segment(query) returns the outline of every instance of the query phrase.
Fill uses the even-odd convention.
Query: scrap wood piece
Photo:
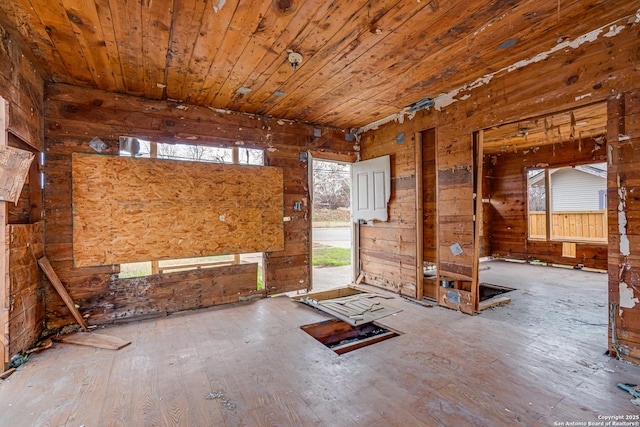
[[[0,380],[4,380],[5,379],[11,375],[16,371],[16,368],[11,368],[7,370],[0,374]]]
[[[37,261],[47,277],[63,300],[75,319],[84,331],[89,330],[81,315],[77,309],[73,301],[67,292],[49,261],[46,257],[42,257]]]
[[[41,351],[48,348],[52,347],[53,343],[51,339],[46,339],[38,346],[25,351],[25,354],[29,354]]]
[[[507,304],[511,302],[511,298],[502,296],[497,296],[484,301],[483,301],[479,303],[479,311],[498,306]]]
[[[362,293],[361,296],[367,298],[373,298],[394,299],[396,295],[388,295],[372,291],[364,287],[355,285],[350,285],[349,288],[356,290]]]
[[[34,158],[34,154],[28,151],[4,145],[0,147],[0,201],[8,201],[17,203],[19,198],[32,162]]]
[[[70,334],[54,337],[53,339],[58,342],[81,345],[112,350],[118,350],[132,343],[131,342],[120,338],[107,335],[99,334],[92,332],[78,332]]]

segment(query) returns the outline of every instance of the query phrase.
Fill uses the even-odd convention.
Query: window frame
[[[593,238],[578,236],[574,237],[568,236],[554,236],[553,231],[553,218],[554,212],[560,213],[565,211],[553,211],[553,183],[551,177],[552,172],[564,169],[574,169],[578,166],[587,166],[597,164],[606,164],[605,162],[599,161],[575,165],[552,166],[538,167],[526,167],[524,171],[526,187],[526,205],[527,241],[548,242],[573,242],[593,244],[608,244],[608,228],[607,221],[608,209],[606,201],[606,196],[607,190],[605,177],[605,186],[604,190],[598,190],[599,206],[603,206],[603,191],[604,193],[604,207],[594,211],[602,211],[603,221],[603,231],[604,237],[600,238]],[[544,176],[545,206],[545,211],[530,211],[530,189],[531,187],[529,173],[532,170],[544,170]],[[544,212],[545,220],[545,237],[539,237],[539,235],[531,236],[531,212]]]

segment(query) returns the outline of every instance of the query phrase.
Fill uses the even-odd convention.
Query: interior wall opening
[[[515,288],[509,293],[499,293],[480,303],[480,310],[506,302],[510,303],[498,310],[487,311],[487,315],[503,318],[514,316],[530,320],[533,329],[555,330],[557,338],[564,336],[569,341],[579,341],[581,336],[568,326],[554,321],[554,313],[568,310],[575,313],[575,324],[593,334],[601,334],[602,348],[606,347],[608,318],[607,263],[607,116],[606,102],[519,121],[483,130],[482,212],[484,233],[481,237],[480,249],[479,280],[481,292],[483,284],[490,288]],[[544,300],[549,310],[545,313],[532,313],[528,308],[536,300]]]
[[[312,183],[312,265],[312,282],[314,291],[329,289],[344,286],[352,282],[353,278],[352,259],[352,226],[350,221],[351,179],[351,165],[347,163],[321,160],[314,158],[312,162],[312,172],[310,176]]]

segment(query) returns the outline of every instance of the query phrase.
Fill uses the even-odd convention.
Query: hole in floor
[[[379,342],[401,335],[400,333],[390,330],[374,323],[368,323],[363,325],[353,326],[341,320],[335,319],[331,319],[325,321],[301,326],[302,330],[338,354],[342,354]]]
[[[511,288],[487,283],[480,283],[480,287],[479,291],[480,297],[480,301],[484,301],[488,299],[492,298],[498,295],[506,293],[515,290],[515,288]]]

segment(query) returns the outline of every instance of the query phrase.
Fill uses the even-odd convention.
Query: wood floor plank
[[[73,401],[73,406],[67,419],[64,424],[71,425],[91,425],[96,423],[92,411],[87,411],[87,408],[99,407],[109,391],[105,386],[111,374],[115,358],[114,352],[103,350],[93,350],[90,357],[94,363],[84,365],[86,369],[84,376],[81,381],[81,386],[78,391],[77,396]]]
[[[378,321],[402,335],[339,356],[306,333],[299,326],[330,319],[329,315],[280,296],[226,307],[199,310],[158,319],[122,324],[106,328],[103,333],[131,341],[131,345],[116,351],[60,344],[34,355],[10,377],[0,382],[0,426],[98,426],[208,425],[285,426],[310,425],[325,426],[550,425],[559,421],[597,421],[598,414],[637,414],[637,407],[630,402],[631,396],[616,387],[619,382],[640,384],[640,367],[608,358],[602,353],[606,343],[606,312],[593,314],[607,297],[606,275],[580,276],[579,289],[596,294],[602,301],[590,301],[568,289],[538,279],[544,271],[530,272],[526,267],[511,273],[518,280],[508,305],[489,309],[474,317],[439,307],[426,308],[406,301],[394,294],[384,304],[403,311]],[[572,283],[563,270],[564,283]],[[491,269],[492,274],[502,267],[495,265]]]
[[[135,323],[130,325],[121,325],[128,328],[135,327],[135,334],[132,340],[132,345],[126,347],[116,353],[110,372],[108,380],[104,387],[108,390],[102,403],[96,413],[98,414],[97,423],[106,423],[106,419],[113,426],[125,426],[132,420],[136,420],[136,408],[134,404],[141,398],[139,393],[134,401],[132,392],[135,382],[148,381],[140,366],[136,366],[136,360],[140,360],[148,350],[145,346],[152,337],[147,334],[141,334],[140,330],[146,325],[142,323]]]

